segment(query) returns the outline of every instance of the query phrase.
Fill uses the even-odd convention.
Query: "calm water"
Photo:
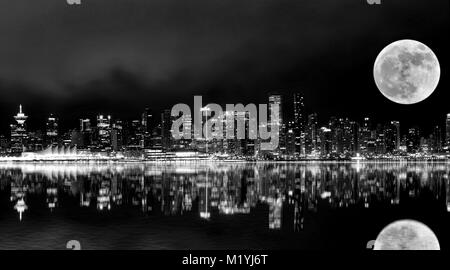
[[[450,239],[449,229],[450,221],[449,164],[425,163],[363,163],[359,164],[295,163],[206,163],[200,164],[115,164],[111,165],[53,164],[0,164],[0,249],[65,249],[68,240],[78,240],[84,249],[343,249],[365,250],[367,241],[374,239],[383,228],[392,221],[405,218],[416,219],[426,224],[436,233],[442,249],[449,249]]]

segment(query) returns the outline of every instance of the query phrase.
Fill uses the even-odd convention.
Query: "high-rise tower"
[[[46,124],[46,144],[48,145],[55,144],[57,143],[58,135],[58,119],[51,114],[48,118]]]
[[[304,100],[303,96],[299,93],[295,93],[294,96],[294,124],[295,146],[295,153],[298,154],[304,154],[304,142],[302,139],[304,138],[305,126],[304,128],[305,122],[305,111]]]
[[[450,113],[448,113],[446,119],[446,146],[449,147],[450,147]]]
[[[17,153],[19,153],[23,151],[26,146],[28,136],[26,128],[26,123],[25,123],[28,117],[23,113],[22,109],[22,105],[20,105],[19,108],[19,112],[14,117],[17,123],[15,124],[11,124],[11,151]]]

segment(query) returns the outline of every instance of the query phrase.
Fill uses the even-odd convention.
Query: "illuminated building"
[[[164,110],[164,111],[161,115],[161,130],[162,146],[163,150],[167,150],[171,149],[172,137],[171,129],[172,127],[172,123],[171,110]]]
[[[77,150],[77,146],[70,146],[58,145],[56,146],[50,146],[45,149],[41,151],[31,152],[24,152],[20,155],[22,156],[0,157],[0,161],[70,161],[93,160],[110,160],[115,158],[109,156],[105,153],[98,152],[96,153],[92,153],[89,151],[85,151]]]
[[[132,120],[129,127],[127,128],[126,137],[126,144],[128,148],[133,149],[141,149],[144,147],[143,130],[141,125],[141,121],[137,120]]]
[[[269,121],[271,129],[276,129],[277,131],[276,137],[281,138],[282,133],[283,115],[282,96],[278,94],[272,94],[270,95],[269,96]],[[280,148],[280,143],[277,148],[273,147],[271,149],[275,148],[275,150],[273,150],[274,154],[279,154]],[[273,111],[273,107],[274,105],[278,107],[277,111]]]
[[[112,148],[114,151],[118,151],[122,150],[123,142],[123,124],[121,120],[115,120],[115,121],[112,126],[111,135],[111,144]]]
[[[306,154],[311,154],[317,151],[318,150],[317,139],[318,124],[317,115],[318,114],[314,113],[308,116],[308,120],[306,128],[305,141],[305,148]]]
[[[58,142],[58,119],[51,114],[48,118],[46,124],[46,145],[57,144]]]
[[[441,152],[443,148],[442,139],[442,135],[441,128],[437,125],[436,125],[433,130],[433,132],[430,136],[431,150],[435,153],[439,153]]]
[[[376,130],[376,153],[379,154],[385,154],[387,149],[386,144],[387,141],[385,135],[385,131],[380,123],[379,125],[378,123]]]
[[[224,152],[230,155],[235,155],[237,154],[239,150],[238,143],[236,136],[236,112],[234,111],[225,111],[224,113],[224,117],[222,121],[224,126],[223,131],[223,139],[224,137],[223,144],[223,148]],[[232,137],[226,137],[228,133]]]
[[[94,138],[92,130],[91,123],[90,119],[80,119],[80,134],[79,134],[75,134],[77,137],[76,145],[80,148],[86,148],[90,146],[93,142],[93,138]],[[78,135],[81,137],[79,138],[78,139]]]
[[[448,113],[446,119],[446,146],[450,148],[450,113]]]
[[[360,151],[359,131],[359,125],[356,121],[352,121],[350,122],[351,136],[351,144],[352,152],[353,156],[356,156]]]
[[[150,109],[149,108],[145,108],[144,112],[142,114],[142,126],[145,132],[151,133],[153,128],[154,128],[153,117],[153,115]]]
[[[304,126],[305,120],[305,109],[304,100],[303,96],[299,93],[295,93],[294,96],[294,132],[296,139],[295,138],[296,152],[297,154],[302,155],[304,154],[304,149],[303,145],[304,143],[302,140],[302,134],[303,134],[305,130]]]
[[[0,153],[6,153],[9,147],[9,141],[4,135],[0,135]]]
[[[397,151],[400,147],[401,140],[400,123],[399,121],[391,121],[391,125],[393,126],[395,141],[395,149],[397,149]]]
[[[353,154],[355,147],[356,142],[354,140],[355,137],[354,132],[356,131],[352,126],[352,122],[347,118],[338,118],[332,117],[329,122],[329,128],[331,129],[332,151],[339,154]]]
[[[39,129],[38,131],[32,132],[28,132],[27,146],[26,149],[28,151],[39,151],[43,149],[44,145],[44,140],[42,132]]]
[[[15,124],[11,124],[11,151],[17,153],[21,153],[24,149],[26,146],[27,141],[28,137],[26,126],[26,121],[28,117],[22,111],[22,105],[20,105],[19,108],[19,112],[14,117],[17,123]]]
[[[145,148],[150,148],[151,146],[151,140],[153,129],[155,128],[154,123],[154,118],[152,113],[150,109],[149,108],[145,108],[145,109],[141,116],[141,131],[140,131],[142,138],[142,146]]]
[[[364,154],[366,154],[370,152],[369,148],[372,146],[372,142],[371,129],[372,127],[370,119],[367,117],[365,117],[360,131],[360,141],[359,139],[360,145],[360,151]]]
[[[327,157],[332,151],[332,134],[331,129],[330,129],[326,127],[322,127],[319,132],[320,142],[321,146],[320,144],[321,156],[323,157]]]
[[[98,115],[97,118],[97,124],[98,138],[98,142],[103,148],[107,148],[111,146],[111,116],[109,115],[106,117],[102,115]]]
[[[294,130],[295,129],[288,129],[286,133],[286,155],[290,156],[294,156],[296,152],[296,136]]]
[[[420,132],[418,127],[414,127],[416,128],[411,128],[408,130],[407,139],[407,151],[410,153],[414,153],[418,151],[420,146]]]
[[[80,119],[80,131],[83,132],[90,132],[91,130],[91,124],[90,119]]]
[[[235,152],[239,155],[246,156],[250,157],[255,155],[255,139],[249,139],[258,137],[252,133],[257,131],[253,130],[250,131],[250,121],[256,122],[256,119],[250,119],[250,113],[247,111],[243,112],[234,112],[235,117],[236,119],[234,127],[236,129],[232,133],[237,135],[237,130],[239,125],[239,121],[243,121],[244,129],[244,138],[240,139],[238,137],[235,141]]]
[[[183,114],[182,118],[183,124],[183,128],[182,135],[181,133],[182,138],[174,142],[174,148],[184,150],[186,150],[191,148],[192,139],[191,139],[193,135],[192,132],[192,118],[190,114]]]
[[[83,138],[83,133],[77,130],[72,130],[71,133],[71,145],[83,148],[85,146]]]

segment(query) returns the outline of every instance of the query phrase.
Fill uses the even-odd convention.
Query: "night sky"
[[[450,112],[449,73],[449,33],[450,9],[448,0],[383,0],[380,6],[368,5],[365,0],[82,0],[82,6],[68,6],[65,0],[0,0],[0,133],[7,134],[20,102],[29,116],[29,127],[43,130],[46,116],[52,112],[60,118],[63,129],[79,127],[77,119],[103,113],[124,119],[137,118],[146,106],[157,112],[181,102],[192,105],[195,94],[204,96],[204,102],[224,103],[265,103],[269,92],[277,91],[285,96],[290,105],[294,91],[303,93],[308,112],[317,112],[322,123],[332,115],[349,117],[358,120],[367,115],[378,121],[400,120],[403,127],[416,124],[426,129],[437,123],[443,125],[446,113]],[[441,79],[437,89],[427,100],[415,105],[399,105],[388,100],[376,89],[372,73],[373,64],[378,53],[388,44],[399,39],[414,39],[424,43],[432,49],[439,59],[441,67]]]

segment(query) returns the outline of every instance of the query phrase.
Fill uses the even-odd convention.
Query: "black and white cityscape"
[[[450,250],[450,83],[449,79],[450,7],[447,0],[424,1],[420,0],[188,0],[64,0],[16,1],[0,0],[0,250],[132,250],[173,251],[173,258],[154,251],[145,261],[193,265],[247,264],[241,260],[244,253],[260,254],[271,265],[278,263],[270,251],[294,250],[293,256],[280,252],[301,267],[298,250],[334,251],[403,250]],[[235,249],[234,257],[212,258],[204,251],[230,252]],[[117,259],[97,259],[100,263],[121,261]]]

